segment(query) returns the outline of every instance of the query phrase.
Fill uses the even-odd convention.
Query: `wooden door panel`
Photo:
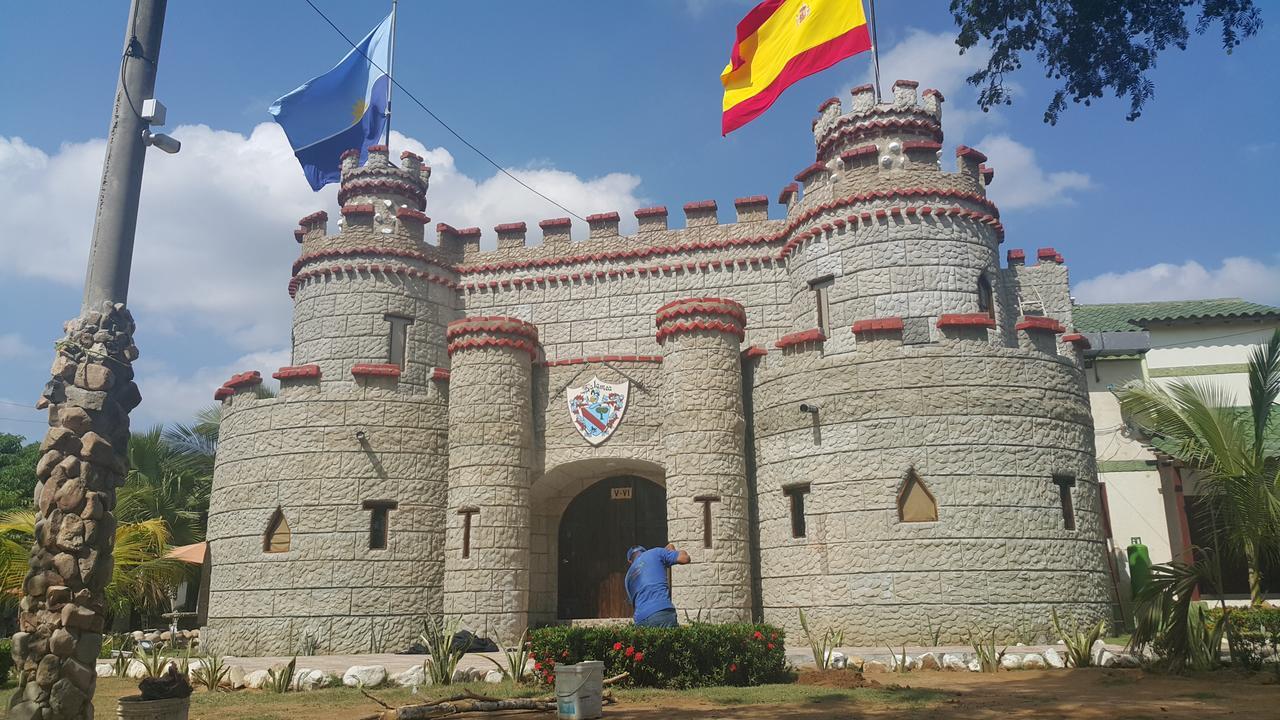
[[[562,516],[559,532],[558,614],[561,619],[626,617],[632,614],[623,580],[627,565],[625,557],[626,550],[633,545],[656,546],[666,543],[665,488],[639,477],[624,476],[605,479],[589,487],[572,500]]]

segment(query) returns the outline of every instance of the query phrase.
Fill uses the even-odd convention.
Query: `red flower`
[[[634,661],[638,663],[642,661],[644,656],[644,652],[637,652],[634,657]]]
[[[563,651],[561,655],[563,658],[567,658],[569,656],[569,652],[567,649]],[[769,647],[772,648],[772,646]]]
[[[771,642],[767,644],[767,649],[770,650],[776,649],[774,643]]]
[[[737,667],[736,663],[731,663],[729,667],[730,672],[735,672],[737,671]]]
[[[614,651],[618,651],[622,650],[623,646],[621,642],[615,642],[613,646]]]
[[[755,631],[754,635],[754,639],[761,640],[763,639],[763,634],[759,631]]]
[[[625,655],[629,657],[633,656],[636,652],[634,646],[628,646],[625,651]]]
[[[770,639],[772,640],[776,640],[778,638],[777,637],[776,633],[771,633],[770,635]]]
[[[536,653],[535,653],[531,651],[529,654],[529,659],[535,659],[536,661]]]
[[[535,662],[534,666],[535,670],[542,670],[542,666],[541,662]]]

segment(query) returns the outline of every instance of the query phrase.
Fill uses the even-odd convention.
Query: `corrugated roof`
[[[1078,305],[1072,311],[1076,331],[1082,332],[1115,332],[1134,331],[1156,322],[1265,317],[1280,317],[1280,308],[1254,303],[1238,298],[1211,299],[1141,303]]]

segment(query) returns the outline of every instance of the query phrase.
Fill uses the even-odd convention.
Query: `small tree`
[[[993,106],[1012,103],[1005,77],[1023,67],[1023,53],[1033,53],[1049,78],[1062,83],[1044,113],[1044,121],[1053,125],[1067,106],[1067,100],[1087,105],[1107,91],[1130,100],[1129,121],[1138,118],[1146,102],[1154,96],[1154,84],[1149,77],[1159,55],[1171,46],[1185,50],[1190,33],[1191,8],[1198,6],[1194,29],[1201,35],[1213,24],[1221,23],[1221,41],[1227,53],[1261,29],[1261,13],[1251,0],[952,0],[950,8],[960,30],[957,43],[965,52],[986,41],[991,51],[986,67],[969,76],[968,83],[980,87],[979,104],[985,112]]]
[[[1154,382],[1136,383],[1119,392],[1121,410],[1135,421],[1145,434],[1155,439],[1175,457],[1199,473],[1206,511],[1225,547],[1215,548],[1218,553],[1244,557],[1248,565],[1252,605],[1260,605],[1265,597],[1262,586],[1261,559],[1280,555],[1280,455],[1268,443],[1275,402],[1280,393],[1280,330],[1275,331],[1267,344],[1254,347],[1248,361],[1249,405],[1245,413],[1235,407],[1231,393],[1219,386],[1189,381],[1175,381],[1166,388]]]

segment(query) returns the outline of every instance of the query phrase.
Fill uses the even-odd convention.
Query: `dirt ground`
[[[619,690],[619,703],[606,709],[607,720],[655,720],[668,718],[761,720],[781,717],[811,720],[830,718],[919,719],[953,718],[1006,720],[1064,718],[1195,720],[1233,716],[1244,718],[1280,718],[1280,685],[1273,674],[1245,675],[1227,672],[1179,677],[1144,673],[1140,670],[1088,669],[1002,672],[995,674],[936,672],[870,675],[863,682],[852,672],[805,673],[798,684],[744,688],[712,688],[690,691]],[[192,700],[191,720],[356,720],[378,709],[353,689],[334,689],[281,695],[250,691],[212,695],[199,690]],[[104,678],[95,701],[98,717],[114,717],[115,698],[135,692],[132,682]],[[395,706],[423,701],[408,691],[383,689],[374,693]],[[472,715],[467,717],[545,717],[526,713]]]

